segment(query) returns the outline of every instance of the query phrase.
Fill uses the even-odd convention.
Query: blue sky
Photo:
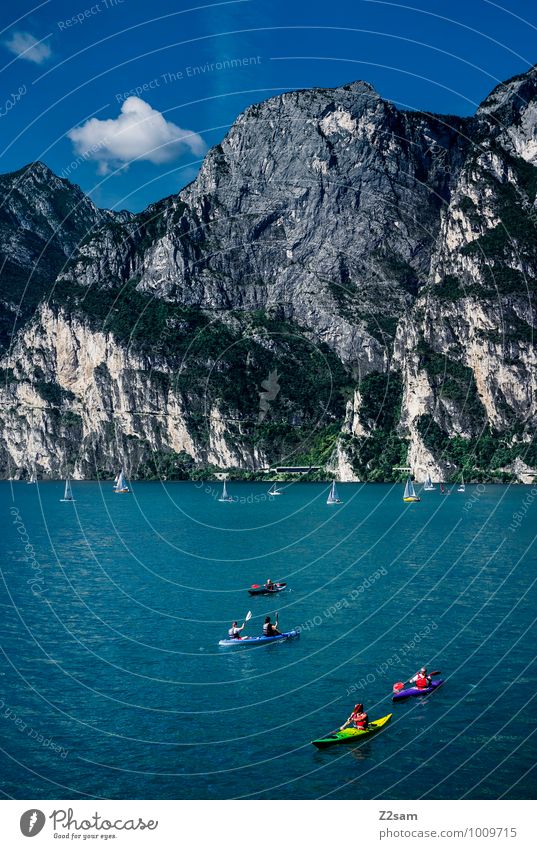
[[[345,0],[329,4],[318,0],[242,0],[214,3],[198,0],[44,0],[6,2],[0,14],[0,56],[2,80],[0,99],[0,172],[12,171],[37,158],[82,187],[99,206],[140,210],[150,202],[177,191],[195,176],[205,149],[219,141],[235,118],[247,105],[288,89],[337,85],[357,79],[369,80],[383,96],[407,108],[469,115],[497,82],[523,71],[537,61],[537,8],[531,0],[503,0],[503,5],[489,0],[407,0]]]

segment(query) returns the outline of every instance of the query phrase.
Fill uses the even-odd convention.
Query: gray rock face
[[[50,226],[62,263],[49,262],[41,277],[55,291],[47,305],[30,304],[11,355],[2,364],[9,378],[3,390],[9,412],[0,424],[4,468],[27,469],[37,454],[42,471],[54,475],[66,464],[85,477],[124,461],[131,473],[150,474],[151,456],[188,455],[195,463],[254,468],[288,456],[326,463],[341,477],[387,477],[392,466],[410,462],[418,478],[454,474],[462,466],[481,475],[503,467],[518,468],[515,457],[527,458],[535,427],[533,312],[537,271],[534,210],[537,187],[537,77],[534,69],[496,88],[471,119],[399,111],[365,83],[288,93],[249,108],[239,117],[223,141],[209,152],[197,179],[177,195],[164,199],[137,216],[115,216],[97,210],[77,189],[49,174],[50,192],[25,197],[22,211],[13,204],[0,232],[0,246],[28,270],[28,248],[18,245],[16,225],[44,240]],[[266,421],[255,417],[264,379],[279,366],[283,376]],[[69,213],[61,223],[53,199],[61,188]],[[491,448],[478,456],[472,446],[486,437]],[[456,437],[468,446],[468,452],[453,449]],[[17,186],[17,175],[6,175],[4,185]],[[47,395],[43,382],[58,387]],[[37,444],[28,449],[29,433]]]
[[[213,310],[253,310],[279,306],[287,318],[311,329],[334,348],[345,362],[365,372],[387,365],[387,357],[379,338],[378,306],[381,299],[384,319],[396,319],[410,305],[420,283],[427,279],[432,248],[437,237],[442,204],[449,195],[452,177],[443,158],[462,159],[467,142],[457,130],[440,119],[399,112],[364,82],[332,90],[312,90],[286,94],[250,108],[239,118],[223,142],[209,152],[197,180],[180,194],[146,211],[140,232],[128,227],[123,238],[130,245],[121,270],[117,267],[117,245],[104,235],[83,249],[82,259],[65,277],[101,286],[104,278],[127,280],[137,274],[139,290],[174,301]],[[145,241],[149,229],[154,240],[145,252],[136,255],[135,241]]]
[[[44,295],[48,295],[56,278],[84,238],[96,228],[117,218],[113,213],[99,210],[79,188],[56,176],[42,163],[37,162],[14,173],[0,176],[0,300],[2,307],[0,314],[0,349],[5,349],[14,334],[31,315]]]

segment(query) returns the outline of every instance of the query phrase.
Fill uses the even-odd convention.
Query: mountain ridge
[[[137,214],[112,213],[83,205],[83,226],[61,234],[63,263],[44,270],[42,303],[29,312],[1,366],[10,379],[2,388],[4,411],[0,424],[0,470],[25,476],[34,463],[43,475],[57,475],[67,468],[80,478],[109,473],[120,463],[139,476],[204,474],[212,468],[237,467],[247,474],[282,460],[310,462],[343,479],[391,480],[394,468],[409,464],[420,480],[429,471],[439,478],[526,479],[534,459],[535,399],[534,303],[537,280],[534,212],[537,188],[533,138],[537,124],[536,68],[496,87],[471,118],[399,110],[361,80],[331,89],[291,91],[246,108],[220,143],[209,151],[195,181]],[[263,382],[279,368],[282,378],[266,419],[258,420]],[[532,95],[524,104],[521,90]]]

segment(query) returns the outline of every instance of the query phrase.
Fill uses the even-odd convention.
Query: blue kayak
[[[439,679],[431,682],[430,686],[424,688],[412,687],[401,690],[397,693],[394,693],[392,697],[392,701],[397,701],[404,700],[411,697],[427,695],[433,692],[433,691],[444,683],[443,679]]]
[[[265,636],[249,637],[245,637],[241,639],[231,639],[231,638],[220,640],[218,645],[229,647],[250,646],[276,642],[299,637],[299,631],[295,629],[293,630],[269,637]]]

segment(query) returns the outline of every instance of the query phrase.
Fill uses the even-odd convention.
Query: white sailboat
[[[461,475],[461,483],[457,490],[458,492],[463,493],[465,492],[465,487],[464,478],[462,474]]]
[[[278,496],[283,494],[281,490],[278,489],[276,483],[274,483],[269,490],[268,495],[271,496]]]
[[[403,501],[407,503],[415,502],[419,502],[420,498],[416,495],[413,483],[409,475],[406,482],[403,498]]]
[[[29,484],[36,484],[37,482],[37,477],[35,471],[32,471],[30,478],[27,482]]]
[[[62,502],[73,502],[76,500],[73,498],[70,480],[67,476],[65,483],[64,495],[62,499],[59,500]]]
[[[339,497],[335,481],[332,484],[327,500],[326,504],[336,504],[343,503]]]
[[[424,491],[434,491],[436,488],[432,481],[430,473],[428,473],[427,476],[424,486]]]
[[[114,483],[114,493],[127,493],[130,491],[126,480],[124,476],[123,470],[121,470],[117,476]]]
[[[233,498],[232,497],[228,495],[226,482],[224,479],[222,493],[219,499],[217,499],[221,502],[232,502]]]

